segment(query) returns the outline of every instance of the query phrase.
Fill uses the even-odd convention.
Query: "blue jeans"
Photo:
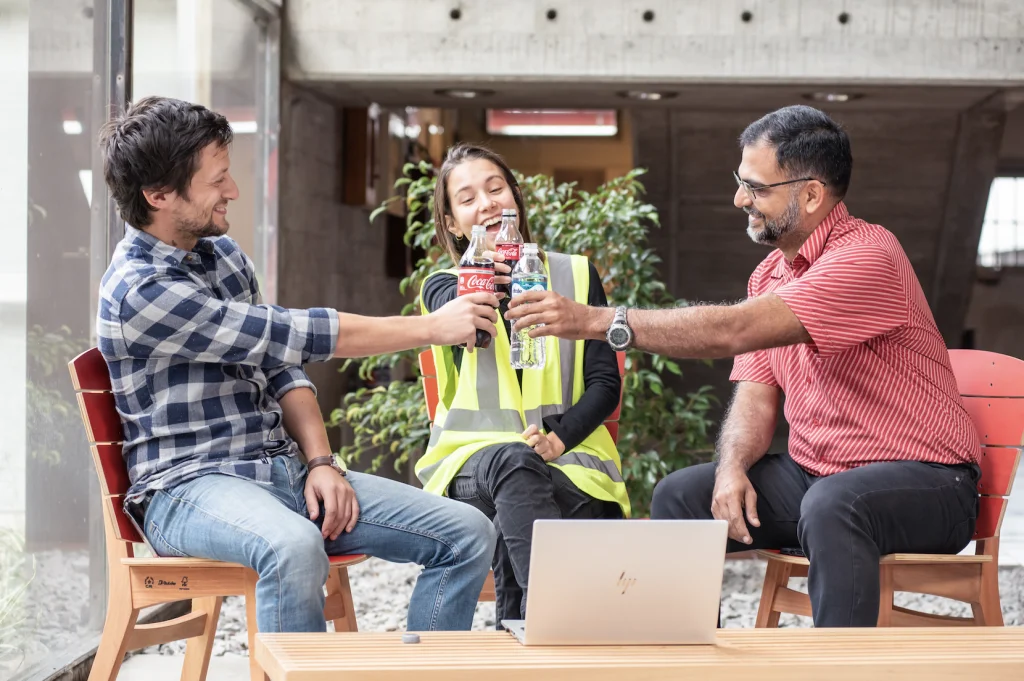
[[[273,459],[271,486],[220,474],[209,474],[169,489],[155,492],[145,513],[145,535],[160,556],[198,557],[239,563],[255,569],[259,576],[256,591],[258,629],[262,632],[324,632],[324,587],[329,570],[328,555],[368,554],[393,562],[413,562],[424,566],[411,597],[407,626],[412,631],[470,629],[478,597],[491,564],[496,542],[495,529],[483,513],[467,505],[428,493],[405,484],[353,471],[347,474],[361,508],[354,531],[324,541],[319,530],[324,514],[315,522],[309,520],[304,496],[305,466],[293,457],[279,456]]]

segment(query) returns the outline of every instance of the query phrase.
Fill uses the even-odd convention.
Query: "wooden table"
[[[1024,627],[956,628],[824,629],[722,629],[716,646],[524,647],[505,632],[449,632],[423,633],[419,644],[402,644],[400,633],[258,634],[255,657],[272,681],[329,681],[414,679],[418,681],[505,680],[550,681],[652,681],[660,679],[734,679],[764,681],[922,679],[933,681],[949,679],[1024,679]]]

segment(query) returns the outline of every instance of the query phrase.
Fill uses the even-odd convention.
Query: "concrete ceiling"
[[[656,83],[613,84],[577,83],[479,81],[408,83],[314,81],[306,80],[303,84],[344,105],[364,106],[374,102],[386,106],[409,106],[455,108],[559,107],[568,108],[666,107],[676,109],[723,110],[748,110],[752,107],[768,110],[796,103],[808,103],[834,110],[892,110],[925,109],[964,110],[994,94],[997,90],[991,87],[881,86],[858,87],[852,84],[811,86],[747,84],[670,86]],[[638,101],[620,95],[625,90],[674,93],[675,97],[654,101]],[[493,93],[470,100],[453,98],[437,92],[445,89],[486,90]],[[846,102],[817,102],[809,96],[815,92],[852,94],[860,97]]]

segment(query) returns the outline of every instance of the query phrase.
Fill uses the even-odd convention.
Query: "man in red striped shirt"
[[[628,310],[625,334],[642,350],[679,357],[736,357],[731,378],[737,385],[718,443],[716,462],[673,472],[656,487],[651,514],[654,518],[720,518],[729,522],[729,549],[801,547],[810,560],[809,587],[815,626],[874,626],[879,606],[879,556],[895,552],[957,554],[972,538],[977,511],[979,438],[959,397],[948,354],[909,260],[892,232],[850,216],[843,201],[851,177],[852,157],[846,133],[824,113],[807,106],[780,109],[751,124],[740,138],[742,153],[734,204],[748,214],[747,232],[754,241],[775,248],[749,278],[748,299],[740,304],[652,311]],[[609,309],[587,308],[549,293],[525,295],[511,302],[509,317],[518,319],[517,328],[543,322],[539,334],[600,339],[622,322]],[[790,431],[788,453],[767,456],[783,392]]]

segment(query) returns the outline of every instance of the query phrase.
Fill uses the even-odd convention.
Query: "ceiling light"
[[[83,131],[83,127],[81,122],[77,120],[63,120],[63,129],[66,135],[80,135]]]
[[[489,90],[455,89],[443,89],[435,91],[435,94],[452,98],[470,100],[493,95],[495,91]]]
[[[832,103],[839,103],[851,101],[862,98],[863,94],[857,93],[831,92],[823,91],[803,95],[805,99],[821,102]]]
[[[649,91],[631,90],[616,93],[621,97],[641,101],[658,101],[675,98],[678,94],[675,92],[667,92]]]

